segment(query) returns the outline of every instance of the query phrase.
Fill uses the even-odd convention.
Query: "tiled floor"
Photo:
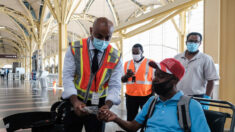
[[[5,132],[4,125],[2,121],[3,118],[10,115],[17,113],[25,112],[40,111],[49,111],[50,108],[53,103],[56,102],[61,95],[62,91],[61,89],[54,89],[50,88],[46,89],[44,88],[40,88],[36,85],[32,85],[29,81],[8,81],[1,79],[0,80],[0,132]],[[111,110],[115,113],[119,115],[122,119],[126,119],[126,113],[125,108],[124,99],[122,99],[122,103],[118,106],[114,106]],[[106,132],[114,132],[117,130],[122,130],[116,124],[112,123],[107,123],[106,126]],[[22,132],[28,132],[31,130],[19,130]]]

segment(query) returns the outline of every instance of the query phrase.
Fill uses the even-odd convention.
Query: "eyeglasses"
[[[201,41],[193,40],[187,40],[187,42],[191,42],[198,43]]]

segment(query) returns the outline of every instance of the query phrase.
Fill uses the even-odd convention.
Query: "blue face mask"
[[[93,46],[98,50],[102,51],[106,49],[109,44],[109,41],[106,41],[98,39],[94,37],[92,38],[94,38],[93,41]]]
[[[187,50],[192,53],[196,52],[198,50],[199,46],[199,44],[197,43],[191,42],[187,42],[187,46],[186,44],[187,48]]]

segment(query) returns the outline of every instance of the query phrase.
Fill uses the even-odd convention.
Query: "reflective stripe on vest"
[[[74,82],[75,86],[77,89],[78,96],[86,101],[91,99],[92,98],[92,94],[94,91],[100,93],[101,97],[103,97],[107,96],[108,81],[111,76],[111,74],[113,70],[119,61],[120,59],[121,54],[115,49],[110,45],[106,49],[102,58],[100,66],[96,74],[94,75],[91,71],[91,66],[90,64],[92,63],[89,57],[90,55],[89,51],[88,42],[87,44],[88,39],[83,39],[83,40],[71,43],[72,48],[72,52],[75,58],[76,69]],[[89,90],[89,92],[86,91]]]
[[[136,80],[135,82],[132,82],[132,77],[128,79],[128,80],[126,84],[126,94],[130,95],[131,96],[146,96],[150,94],[151,94],[152,90],[151,89],[152,82],[153,70],[148,64],[150,60],[145,58],[140,65],[138,71],[135,71],[135,68],[133,60],[129,61],[125,63],[125,68],[124,66],[125,73],[126,73],[128,69],[132,69],[135,72]]]

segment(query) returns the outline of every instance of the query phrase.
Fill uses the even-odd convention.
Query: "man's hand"
[[[111,111],[107,109],[105,110],[106,109],[102,109],[99,111],[99,115],[103,117],[101,120],[108,122],[113,121],[117,118],[117,115],[112,112]]]
[[[202,105],[202,108],[206,110],[210,109],[209,108],[209,106],[207,105]],[[211,97],[205,94],[204,93],[203,98],[207,99],[211,99]],[[209,104],[210,102],[205,101],[201,101],[201,103]]]
[[[128,69],[126,74],[123,76],[122,75],[121,81],[124,83],[126,83],[130,77],[134,76],[134,72],[130,69]]]
[[[108,100],[104,103],[106,104],[102,106],[99,110],[99,114],[97,116],[98,119],[100,120],[104,120],[105,116],[104,118],[105,115],[101,114],[100,113],[102,113],[102,111],[106,111],[110,109],[111,108],[113,104],[112,101]]]
[[[74,111],[77,116],[84,116],[89,114],[85,109],[84,111],[84,107],[87,105],[82,102],[78,100],[76,95],[72,95],[70,98],[70,102],[72,103],[74,110]]]
[[[133,76],[134,74],[134,72],[130,69],[128,69],[126,75],[127,78],[129,78]]]
[[[86,106],[83,102],[79,101],[77,102],[75,102],[73,106],[75,114],[78,116],[85,116],[89,114],[85,109],[84,111],[84,107]]]

